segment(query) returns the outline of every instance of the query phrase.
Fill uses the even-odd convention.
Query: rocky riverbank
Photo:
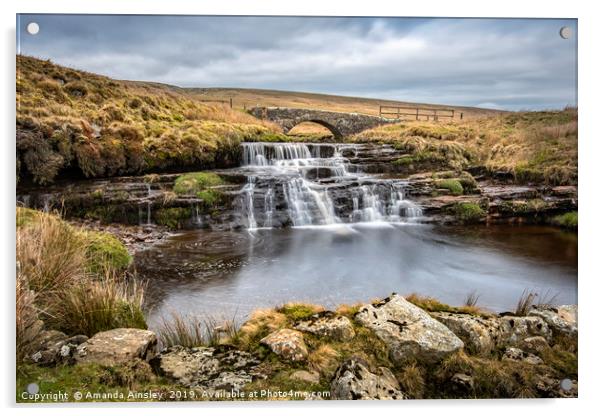
[[[68,391],[82,388],[73,379],[78,374],[86,374],[91,395],[86,400],[102,400],[103,395],[145,389],[153,393],[146,400],[173,400],[168,392],[179,391],[178,400],[356,399],[378,399],[548,397],[577,397],[577,307],[569,305],[555,306],[545,305],[533,306],[520,316],[509,312],[497,315],[472,307],[449,307],[429,298],[393,296],[364,305],[342,306],[332,312],[314,305],[290,304],[275,309],[257,311],[239,329],[222,332],[209,343],[198,345],[162,345],[162,337],[148,330],[123,328],[98,333],[92,336],[68,336],[57,331],[44,331],[38,341],[38,346],[19,368],[18,401],[25,401],[21,392],[34,373],[46,394],[57,384]],[[68,378],[71,384],[61,385]]]
[[[158,230],[202,228],[221,229],[237,229],[255,226],[282,227],[297,225],[295,215],[306,217],[310,224],[321,224],[333,221],[349,222],[383,220],[396,220],[400,217],[416,217],[414,221],[443,223],[510,222],[558,224],[557,216],[577,212],[578,206],[578,188],[573,185],[554,186],[534,183],[518,184],[505,178],[488,175],[479,169],[433,170],[411,174],[398,172],[396,161],[403,158],[405,153],[388,144],[292,144],[249,144],[253,156],[247,155],[240,168],[180,174],[158,174],[56,184],[42,189],[22,187],[18,190],[18,199],[22,205],[44,210],[60,209],[67,218],[110,224],[139,225],[143,231],[153,225],[159,226]],[[272,163],[281,163],[284,169],[290,169],[289,164],[297,160],[299,179],[293,178],[288,173],[262,167],[264,157],[273,158]],[[304,202],[306,213],[292,212],[296,202]]]

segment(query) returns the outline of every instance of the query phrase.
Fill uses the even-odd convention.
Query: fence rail
[[[379,105],[379,116],[381,117],[399,119],[403,117],[415,118],[415,120],[432,120],[437,121],[441,118],[448,118],[453,119],[459,116],[459,119],[463,119],[463,112],[457,112],[453,109],[438,109],[418,107],[410,107],[386,105],[387,106]]]

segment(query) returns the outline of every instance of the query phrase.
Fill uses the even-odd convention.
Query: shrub
[[[445,180],[440,180],[435,183],[437,187],[438,188],[451,190],[449,191],[454,195],[462,195],[464,191],[462,184],[457,180],[455,179],[443,179]]]

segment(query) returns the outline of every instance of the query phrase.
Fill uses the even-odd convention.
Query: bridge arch
[[[258,118],[271,121],[281,126],[284,133],[288,133],[293,127],[303,122],[313,122],[321,125],[330,130],[337,139],[343,138],[380,125],[397,122],[396,121],[376,116],[354,113],[347,113],[313,109],[276,107],[255,107],[249,110],[249,113]]]
[[[339,129],[332,123],[315,117],[301,117],[301,118],[293,120],[285,126],[283,126],[283,130],[286,135],[295,127],[303,123],[314,123],[319,125],[325,128],[330,131],[335,139],[339,139],[343,137],[343,135]]]

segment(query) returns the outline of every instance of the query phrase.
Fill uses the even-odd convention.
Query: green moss
[[[90,269],[95,272],[101,271],[107,266],[114,270],[122,270],[128,267],[132,259],[125,246],[117,238],[110,234],[105,232],[89,231],[82,231],[81,234],[87,248],[86,252],[88,259]]]
[[[315,305],[299,303],[293,303],[289,304],[286,304],[276,309],[276,311],[281,313],[288,317],[291,321],[297,321],[307,319],[313,315],[321,310],[321,308]]]
[[[477,182],[472,175],[468,172],[464,171],[465,172],[462,172],[458,179],[458,180],[462,186],[464,191],[464,193],[471,193],[475,192],[478,188],[478,184]]]
[[[27,385],[32,382],[38,384],[40,394],[50,394],[62,392],[67,394],[70,402],[75,402],[74,392],[110,393],[122,393],[125,399],[93,399],[85,396],[79,401],[83,402],[104,401],[152,401],[147,398],[138,399],[128,398],[128,393],[133,390],[140,391],[145,391],[149,390],[166,393],[170,390],[178,389],[178,386],[162,378],[155,375],[146,363],[134,362],[130,364],[109,367],[96,364],[82,364],[71,366],[43,367],[32,365],[19,365],[17,369],[16,392],[16,401],[20,403],[31,403],[31,400],[25,400],[23,394],[27,389]],[[56,403],[50,395],[41,402]]]
[[[216,174],[211,172],[195,172],[182,175],[176,179],[173,190],[177,195],[195,195],[202,191],[204,191],[210,187],[223,184],[224,180]]]
[[[456,203],[451,209],[451,211],[455,217],[464,222],[476,222],[480,220],[486,216],[485,210],[479,205],[475,203]]]
[[[552,223],[559,226],[571,229],[578,229],[578,211],[574,211],[570,212],[560,215],[556,216],[552,219]]]
[[[412,156],[409,155],[405,155],[392,162],[395,165],[403,166],[407,166],[411,165],[416,162],[416,159]]]
[[[203,200],[203,204],[207,207],[214,207],[221,199],[222,193],[216,190],[212,189],[200,191],[196,194],[197,197]]]
[[[257,137],[257,141],[268,142],[284,142],[291,141],[290,137],[281,133],[275,133],[268,132],[261,134]]]
[[[455,179],[443,179],[445,180],[440,180],[436,181],[435,185],[439,188],[444,189],[448,189],[454,195],[462,195],[464,191],[462,184],[457,180]]]
[[[166,226],[172,229],[181,229],[185,225],[186,221],[190,220],[192,213],[191,208],[177,207],[172,208],[164,208],[156,210],[153,215],[156,223],[160,225]]]
[[[514,176],[516,181],[520,183],[534,183],[543,182],[545,178],[544,172],[539,167],[528,164],[522,163],[515,166],[514,171]]]

